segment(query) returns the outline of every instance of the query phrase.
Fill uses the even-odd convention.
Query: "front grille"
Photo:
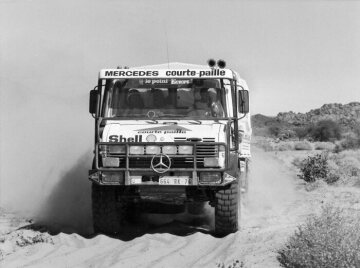
[[[199,142],[197,143],[183,143],[180,145],[190,145],[194,146],[195,150],[192,155],[169,155],[171,162],[171,169],[200,169],[204,168],[204,158],[209,157],[218,157],[219,143],[207,142]],[[112,146],[119,146],[118,144],[114,145],[110,143],[106,143],[106,147],[100,147],[99,151],[101,156],[103,157],[99,157],[99,167],[102,167],[101,159],[104,157],[115,157],[120,159],[120,164],[118,168],[125,169],[147,169],[151,170],[151,160],[153,157],[153,155],[132,155],[127,153],[128,146],[135,145],[135,144],[124,144],[127,148],[124,153],[117,153],[110,149],[108,149]],[[140,145],[148,145],[149,143],[145,144],[136,144],[137,146]],[[166,143],[166,145],[175,145],[172,143]],[[193,164],[196,158],[196,165]],[[105,143],[101,143],[103,144],[99,146],[104,146]],[[156,144],[161,146],[164,144]],[[180,144],[175,144],[178,146]]]
[[[170,155],[171,163],[171,168],[194,168],[194,158],[192,157],[171,157]],[[133,169],[140,168],[144,169],[149,168],[150,169],[152,156],[148,157],[129,157],[129,168]]]

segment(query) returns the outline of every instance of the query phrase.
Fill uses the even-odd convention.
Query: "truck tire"
[[[194,201],[195,202],[188,203],[187,206],[187,210],[189,214],[194,215],[200,215],[204,213],[205,207],[206,202],[202,202]]]
[[[102,233],[108,235],[116,235],[121,234],[124,230],[127,214],[127,201],[119,198],[119,192],[123,190],[123,187],[104,186],[100,186],[94,183],[92,185],[92,205],[93,221],[94,233]]]
[[[238,230],[239,202],[239,190],[238,183],[234,181],[228,189],[221,190],[216,192],[215,213],[215,234],[220,236],[224,236],[228,234],[236,232]]]

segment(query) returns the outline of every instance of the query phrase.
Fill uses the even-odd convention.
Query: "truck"
[[[251,124],[249,110],[249,90],[247,84],[236,71],[226,68],[226,63],[221,60],[209,60],[207,65],[186,64],[177,62],[137,67],[118,67],[114,69],[102,69],[99,73],[97,86],[90,91],[89,112],[95,120],[94,147],[94,156],[89,178],[92,184],[92,207],[94,232],[115,235],[126,232],[128,226],[135,224],[141,213],[177,213],[188,212],[192,214],[200,214],[206,204],[214,207],[215,227],[214,231],[216,235],[223,236],[237,231],[239,227],[240,207],[240,195],[247,191],[247,170],[250,157]]]

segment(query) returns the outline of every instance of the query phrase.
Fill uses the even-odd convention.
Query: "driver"
[[[142,113],[142,109],[144,109],[144,104],[143,100],[139,91],[135,89],[130,89],[127,95],[126,102],[127,102],[127,106],[126,109],[123,114],[125,115],[134,114],[138,114]]]
[[[217,90],[215,88],[211,88],[207,91],[209,92],[208,94],[210,101],[210,105],[211,113],[213,117],[224,117],[225,115],[225,113],[221,103],[218,98]]]
[[[127,96],[128,107],[131,109],[143,109],[144,107],[144,103],[140,94],[138,90],[134,89],[130,89],[132,90],[129,90],[128,97]]]

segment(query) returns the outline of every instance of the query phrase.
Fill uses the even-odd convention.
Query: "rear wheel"
[[[92,185],[92,201],[93,223],[94,231],[97,233],[103,233],[109,235],[116,235],[122,233],[127,222],[128,206],[128,201],[125,199],[119,198],[124,191],[123,187],[104,186],[100,186],[94,183]]]
[[[216,192],[215,213],[215,233],[218,235],[225,235],[236,232],[238,229],[239,205],[239,195],[240,195],[237,182],[233,182],[229,188]]]

